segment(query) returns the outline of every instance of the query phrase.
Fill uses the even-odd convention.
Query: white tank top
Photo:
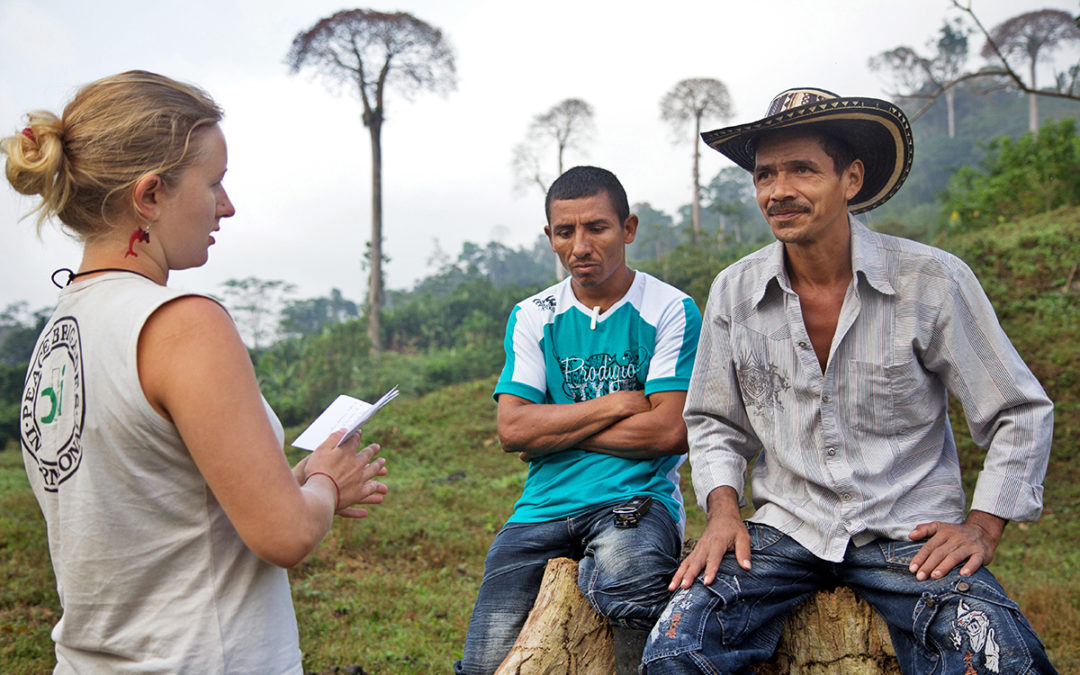
[[[19,418],[25,469],[47,524],[50,551],[63,613],[51,634],[56,646],[57,672],[164,673],[302,673],[301,654],[286,570],[260,560],[245,546],[200,474],[174,425],[159,415],[146,400],[137,373],[136,344],[146,319],[165,302],[191,294],[167,288],[132,274],[113,273],[73,283],[60,293],[57,309],[39,339],[28,372]],[[267,405],[267,411],[281,441],[281,425]]]

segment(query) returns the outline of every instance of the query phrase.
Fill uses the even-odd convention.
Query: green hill
[[[494,378],[453,386],[419,398],[401,397],[365,427],[366,440],[380,443],[388,460],[390,493],[385,504],[362,521],[339,520],[318,551],[290,573],[308,670],[359,665],[368,673],[445,673],[460,652],[489,542],[510,511],[527,473],[524,463],[500,450],[495,432]],[[1080,209],[1074,208],[936,242],[969,262],[983,282],[1005,328],[1057,404],[1055,442],[1046,484],[1044,517],[1036,524],[1010,524],[992,567],[1036,627],[1061,672],[1080,672],[1080,550],[1080,468],[1076,463],[1080,441],[1080,271]],[[53,666],[49,630],[58,612],[42,520],[23,476],[18,452],[0,452],[0,661],[9,672],[47,672]],[[972,444],[960,410],[954,405],[953,417],[969,489],[983,453]],[[704,525],[684,471],[684,488],[690,513],[687,535],[696,536]]]

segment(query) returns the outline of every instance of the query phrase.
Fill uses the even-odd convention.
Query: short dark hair
[[[629,217],[630,211],[626,193],[621,183],[613,173],[605,169],[592,166],[577,166],[568,170],[553,182],[546,195],[545,208],[546,215],[549,225],[552,202],[559,200],[569,200],[594,196],[602,192],[606,193],[619,219],[620,226],[624,224]]]
[[[857,157],[852,147],[843,139],[835,135],[820,130],[818,133],[822,148],[826,155],[832,159],[836,174],[839,175],[851,165]]]

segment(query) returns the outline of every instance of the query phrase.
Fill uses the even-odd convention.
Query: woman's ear
[[[138,180],[135,186],[133,197],[134,206],[138,215],[148,222],[152,222],[158,219],[164,191],[164,184],[159,174],[147,174]]]

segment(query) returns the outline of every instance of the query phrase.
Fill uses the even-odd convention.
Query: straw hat
[[[813,88],[799,88],[786,90],[773,99],[764,118],[754,122],[701,133],[705,142],[748,171],[754,171],[756,141],[762,134],[782,129],[805,128],[820,131],[845,141],[864,164],[865,172],[863,187],[848,204],[849,211],[856,214],[880,206],[900,188],[910,171],[914,152],[913,140],[909,122],[900,107],[887,101],[872,98],[842,97],[826,90]]]

